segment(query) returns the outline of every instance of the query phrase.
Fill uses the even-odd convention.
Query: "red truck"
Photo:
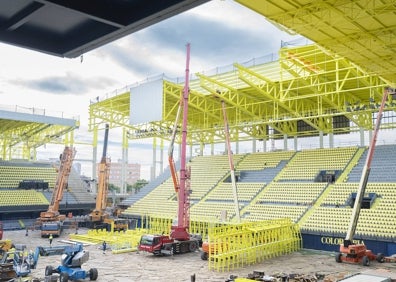
[[[198,235],[191,235],[189,240],[180,241],[172,238],[167,235],[151,235],[147,234],[142,236],[138,247],[139,251],[142,251],[152,253],[155,255],[169,255],[178,254],[197,251],[202,244],[202,238]]]

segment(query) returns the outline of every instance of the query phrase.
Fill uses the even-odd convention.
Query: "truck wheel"
[[[69,276],[67,272],[61,272],[60,274],[59,281],[62,282],[67,282],[69,280]]]
[[[367,256],[363,256],[362,261],[362,265],[365,266],[369,266],[370,265],[370,261],[368,257]]]
[[[195,252],[198,248],[198,242],[196,241],[192,241],[191,243],[190,241],[189,247],[189,251],[191,252]]]
[[[201,252],[201,259],[203,260],[207,260],[208,258],[208,253],[204,252]]]
[[[377,262],[382,263],[386,262],[385,261],[385,258],[384,254],[380,253],[378,253],[376,257]]]
[[[341,263],[342,261],[342,257],[341,259],[342,255],[341,253],[337,253],[335,257],[336,262]]]
[[[50,276],[52,275],[54,271],[53,272],[53,267],[49,265],[50,266],[46,266],[45,271],[45,276]]]
[[[95,268],[91,268],[89,271],[89,276],[90,280],[95,281],[97,280],[98,276],[98,270]]]

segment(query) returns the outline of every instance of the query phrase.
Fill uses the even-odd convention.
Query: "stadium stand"
[[[358,188],[360,179],[359,174],[366,157],[367,147],[353,147],[296,151],[238,154],[233,156],[238,177],[237,186],[240,217],[243,222],[282,218],[286,217],[299,224],[304,235],[333,236],[341,238],[345,235],[352,209],[354,194]],[[191,169],[191,206],[190,210],[191,220],[214,222],[224,221],[234,222],[236,213],[231,183],[228,155],[214,155],[212,156],[198,156],[189,160],[188,165]],[[366,189],[369,204],[362,209],[357,230],[359,238],[388,242],[396,239],[396,181],[391,171],[386,168],[395,158],[396,145],[384,145],[377,147],[372,164],[373,170]],[[13,208],[16,212],[26,205],[41,207],[48,205],[51,187],[49,191],[30,189],[18,189],[17,184],[20,179],[31,179],[33,169],[37,168],[41,179],[54,183],[56,176],[56,170],[54,166],[47,164],[36,165],[1,161],[1,178],[14,180],[1,182],[0,193],[0,209]],[[177,199],[170,173],[166,170],[162,175],[142,189],[139,193],[132,195],[122,202],[127,207],[121,216],[133,219],[138,219],[147,216],[174,218],[177,210]],[[60,205],[67,206],[94,204],[94,199],[87,191],[77,172],[71,171],[69,190]],[[330,180],[317,178],[321,171],[335,171],[340,170],[339,178]],[[5,221],[6,228],[19,228],[29,223],[30,218],[19,221]],[[16,177],[15,169],[20,169],[20,178]],[[53,178],[46,177],[49,173]]]
[[[239,176],[237,183],[240,213],[242,221],[255,221],[287,217],[300,224],[304,232],[315,234],[345,234],[351,212],[351,201],[353,193],[357,191],[359,180],[351,176],[364,160],[366,148],[352,147],[279,152],[255,153],[234,156],[235,166]],[[231,184],[229,180],[229,170],[227,156],[223,155],[197,156],[188,163],[191,168],[191,219],[217,221],[221,218],[232,222],[235,215],[235,209]],[[375,178],[387,181],[368,183],[367,192],[374,195],[370,209],[363,209],[357,232],[359,236],[389,238],[396,235],[394,220],[395,216],[396,182],[389,178],[385,178],[381,173],[389,174],[387,170],[378,169],[374,174]],[[124,215],[134,217],[159,214],[174,217],[176,213],[176,196],[170,178],[133,204],[125,211]],[[378,146],[374,156],[373,167],[379,167],[384,165],[383,159],[395,158],[396,145]],[[318,181],[317,175],[324,170],[340,170],[340,177],[331,181]],[[383,227],[385,232],[377,232]]]
[[[26,160],[17,160],[7,161],[1,160],[0,165],[0,215],[6,229],[13,229],[24,228],[31,225],[39,215],[41,211],[46,210],[51,201],[52,193],[57,177],[57,163],[43,162],[30,162]],[[88,188],[76,170],[72,169],[69,177],[68,190],[64,192],[64,196],[61,202],[60,207],[62,212],[67,213],[71,211],[76,214],[83,214],[85,210],[94,207],[95,203],[95,197],[88,192]],[[13,215],[17,214],[20,220],[13,220]]]

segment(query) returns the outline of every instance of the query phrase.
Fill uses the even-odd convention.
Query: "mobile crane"
[[[88,223],[89,227],[94,228],[108,227],[109,226],[114,230],[124,230],[128,229],[128,220],[123,218],[118,218],[114,217],[114,212],[107,211],[108,188],[109,186],[110,164],[110,158],[107,157],[107,150],[109,129],[109,125],[106,123],[105,130],[104,138],[103,151],[101,161],[99,165],[98,182],[98,189],[96,199],[96,205],[94,210],[89,214],[88,219]]]
[[[202,243],[202,239],[200,235],[189,234],[189,209],[190,205],[189,201],[190,185],[190,169],[186,167],[186,154],[187,132],[188,105],[189,87],[189,71],[190,49],[190,44],[187,44],[187,52],[186,67],[185,84],[182,98],[180,101],[172,136],[169,153],[169,160],[174,187],[177,194],[178,206],[178,214],[177,221],[172,223],[170,235],[143,235],[138,246],[139,251],[143,251],[151,253],[155,255],[168,255],[185,253],[190,252],[195,252]],[[173,146],[174,145],[178,121],[182,105],[183,107],[182,136],[181,151],[181,165],[179,177],[179,181],[177,181],[177,175],[173,160]]]
[[[68,180],[72,166],[76,151],[73,147],[66,146],[63,152],[60,156],[60,165],[54,189],[52,194],[52,198],[48,210],[40,213],[39,223],[41,227],[41,237],[49,236],[51,234],[54,236],[60,236],[62,229],[63,222],[67,216],[60,214],[59,209],[60,203],[63,197],[63,193],[67,188]]]
[[[362,174],[352,213],[350,222],[346,236],[343,243],[340,246],[340,251],[335,255],[336,262],[341,262],[360,263],[365,266],[368,266],[372,260],[376,260],[379,262],[383,262],[389,260],[381,254],[376,255],[363,244],[355,244],[353,241],[353,237],[355,233],[363,199],[369,176],[377,138],[378,132],[379,131],[384,107],[388,97],[388,93],[392,90],[386,87],[378,113],[373,135],[371,140],[365,164],[363,168]]]
[[[89,219],[90,227],[96,228],[103,225],[105,220],[110,216],[106,211],[107,203],[108,188],[109,184],[110,164],[110,160],[107,156],[108,135],[109,131],[109,125],[106,123],[104,137],[103,151],[101,161],[99,165],[98,174],[98,186],[96,198],[96,204],[95,208],[89,215]]]

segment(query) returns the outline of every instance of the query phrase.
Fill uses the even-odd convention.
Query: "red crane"
[[[172,178],[177,195],[178,207],[177,221],[172,224],[170,235],[144,235],[142,236],[138,247],[140,251],[144,251],[152,253],[156,255],[193,252],[197,250],[202,241],[201,235],[192,235],[188,233],[190,219],[189,215],[190,201],[189,203],[190,183],[190,169],[186,167],[186,155],[187,133],[188,106],[189,88],[189,72],[190,50],[190,44],[187,44],[187,53],[186,66],[185,83],[182,98],[180,102],[173,131],[169,152],[169,161]],[[181,108],[183,108],[182,137],[181,146],[181,166],[179,175],[180,179],[178,179],[173,159],[173,147],[176,135],[178,121],[180,114]]]

